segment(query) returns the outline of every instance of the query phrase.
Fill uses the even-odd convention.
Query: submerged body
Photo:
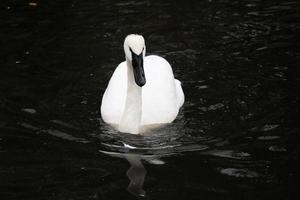
[[[164,58],[157,56],[147,56],[143,58],[143,66],[144,72],[140,73],[145,77],[144,85],[140,86],[135,83],[136,79],[132,65],[132,62],[126,56],[126,60],[118,65],[110,80],[107,88],[103,96],[101,108],[101,114],[103,119],[106,123],[110,124],[120,131],[134,134],[138,134],[150,127],[156,126],[172,122],[176,117],[184,101],[184,95],[179,81],[175,79],[170,65]]]

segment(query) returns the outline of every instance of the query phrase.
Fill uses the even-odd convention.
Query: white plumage
[[[176,117],[180,108],[184,102],[184,94],[180,83],[181,82],[174,78],[172,69],[169,63],[162,57],[152,55],[144,57],[145,53],[145,48],[144,39],[139,35],[130,35],[126,37],[124,44],[124,49],[126,57],[126,61],[120,63],[114,72],[103,96],[101,108],[101,114],[103,119],[106,123],[110,124],[120,131],[134,134],[138,134],[150,127],[172,122]],[[146,82],[144,86],[140,87],[135,81],[132,57],[130,51],[135,52],[132,54],[143,54],[143,65]]]

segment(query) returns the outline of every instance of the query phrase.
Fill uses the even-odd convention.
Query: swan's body
[[[136,82],[137,80],[133,71],[132,62],[126,54],[126,60],[118,65],[110,80],[107,88],[103,96],[101,108],[101,113],[103,120],[107,123],[112,125],[120,131],[135,134],[139,134],[147,127],[155,126],[172,122],[176,117],[184,101],[184,95],[181,86],[180,81],[174,78],[173,72],[171,66],[164,58],[157,56],[143,56],[143,65],[145,82],[142,87],[138,86]],[[142,52],[144,55],[144,46]],[[125,41],[124,47],[125,49],[126,39]]]

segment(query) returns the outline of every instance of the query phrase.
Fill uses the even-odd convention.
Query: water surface
[[[296,1],[277,0],[273,1],[251,0],[243,1],[215,0],[141,1],[76,0],[48,1],[5,0],[0,2],[0,161],[0,199],[8,199],[151,199],[291,199],[299,195],[299,135],[299,33],[300,27],[299,16],[300,4]],[[102,95],[116,66],[124,60],[122,45],[125,36],[131,33],[139,33],[145,36],[148,53],[162,56],[172,64],[175,77],[181,80],[186,97],[186,101],[175,122],[143,137],[119,133],[103,123],[99,113]]]

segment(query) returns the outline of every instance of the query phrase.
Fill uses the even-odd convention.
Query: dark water
[[[299,101],[299,57],[300,3],[296,1],[262,0],[233,1],[225,0],[134,1],[84,0],[31,0],[1,0],[0,8],[0,199],[110,199],[201,199],[205,200],[228,199],[296,199],[300,192],[299,179]],[[99,111],[102,95],[109,79],[118,63],[124,60],[122,45],[124,37],[131,32],[144,34],[148,52],[163,56],[171,63],[176,77],[182,81],[187,100],[175,122],[144,137],[117,133],[101,121]]]

